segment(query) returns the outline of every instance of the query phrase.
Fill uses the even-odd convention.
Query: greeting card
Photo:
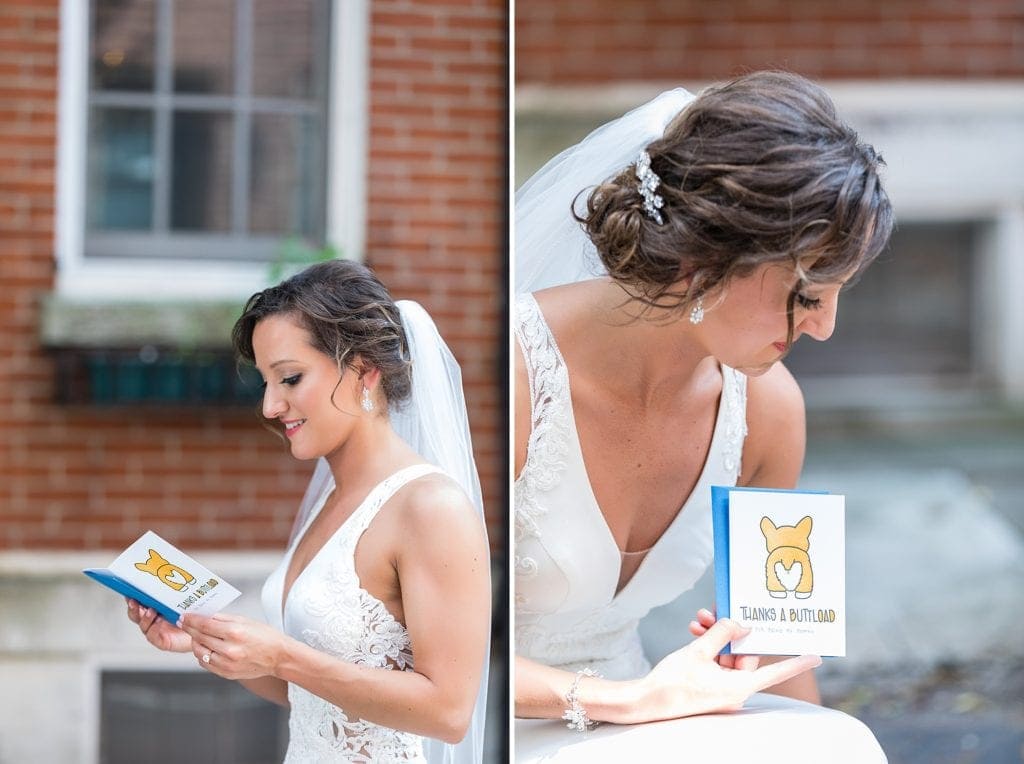
[[[726,651],[740,654],[845,656],[846,622],[845,595],[845,496],[816,492],[717,487],[712,487],[712,509],[715,543],[716,615],[730,618],[751,629],[751,634],[727,646]]]
[[[146,607],[151,607],[171,623],[176,623],[182,614],[188,613],[209,616],[219,612],[239,596],[240,592],[224,580],[153,532],[148,531],[131,545],[106,569],[92,568],[83,570],[84,574],[119,593],[136,600]]]

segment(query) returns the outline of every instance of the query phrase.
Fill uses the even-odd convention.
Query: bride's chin
[[[733,368],[737,371],[748,377],[758,377],[763,375],[769,371],[776,362],[776,360],[768,363],[757,366],[739,366]]]

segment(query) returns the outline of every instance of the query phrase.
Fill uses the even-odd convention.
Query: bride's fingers
[[[696,621],[689,621],[688,629],[694,637],[698,637],[702,636],[707,632],[707,628],[701,625]]]
[[[812,655],[804,655],[785,659],[777,663],[769,664],[761,667],[750,673],[754,692],[760,691],[780,683],[821,665],[821,657]]]
[[[134,623],[138,624],[140,616],[140,607],[137,601],[126,597],[128,618]]]
[[[709,610],[705,608],[701,608],[697,613],[697,621],[705,628],[710,628],[716,621],[715,615]]]
[[[728,643],[741,638],[749,634],[749,630],[731,619],[721,619],[708,629],[706,634],[688,646],[696,651],[698,655],[711,659],[715,658]]]
[[[732,667],[737,670],[752,672],[758,668],[760,660],[760,656],[756,655],[735,655],[734,658]]]
[[[139,619],[137,622],[141,630],[146,635],[152,627],[155,621],[159,616],[155,610],[150,608],[144,608],[139,610]]]

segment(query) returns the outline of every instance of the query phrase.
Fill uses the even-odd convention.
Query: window
[[[268,284],[268,264],[291,235],[337,246],[346,257],[362,258],[365,232],[370,0],[61,0],[56,241],[58,302],[90,305],[129,301],[237,301]]]
[[[271,259],[285,236],[298,236],[320,244],[324,238],[329,3],[325,0],[91,0],[85,191],[85,256]]]

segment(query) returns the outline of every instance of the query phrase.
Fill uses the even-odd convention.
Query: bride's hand
[[[153,608],[144,608],[134,599],[126,598],[128,618],[137,625],[147,640],[153,645],[159,649],[172,652],[190,652],[192,648],[192,640],[190,636],[180,629],[163,618]]]
[[[640,683],[641,704],[645,708],[647,720],[666,719],[712,712],[738,710],[750,695],[819,666],[822,660],[816,656],[798,656],[752,670],[723,666],[716,660],[721,649],[729,642],[746,636],[750,631],[727,618],[713,624],[704,634],[686,646],[665,657]]]
[[[719,654],[716,659],[720,666],[724,668],[733,668],[743,670],[752,671],[758,668],[760,658],[756,655]],[[715,614],[705,608],[698,610],[696,619],[689,623],[689,631],[695,637],[701,637],[713,626],[717,619]]]
[[[182,627],[192,640],[192,651],[202,667],[226,679],[248,679],[274,675],[283,647],[284,635],[266,624],[242,616],[229,614],[218,614],[208,618],[192,615],[182,616]]]

